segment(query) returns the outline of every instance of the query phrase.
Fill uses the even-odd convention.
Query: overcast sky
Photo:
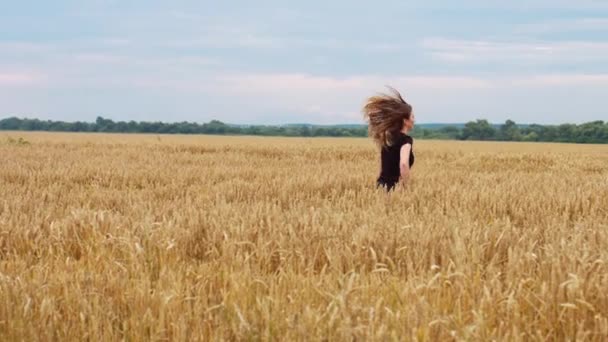
[[[497,1],[491,0],[427,1],[379,0],[238,1],[66,0],[42,1],[0,1],[0,118],[11,116],[73,121],[93,121],[98,115],[116,120],[185,121],[205,122],[216,119],[231,123],[272,124],[301,122],[316,123],[363,123],[361,109],[366,97],[383,90],[385,85],[395,86],[414,107],[418,122],[464,122],[481,117],[499,123],[509,118],[521,123],[559,124],[608,119],[608,0],[577,0]]]

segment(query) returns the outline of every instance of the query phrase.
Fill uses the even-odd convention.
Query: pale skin
[[[409,157],[412,145],[408,143],[403,145],[400,150],[400,183],[405,186],[410,177],[411,171],[409,165]],[[415,121],[415,117],[413,111],[409,119],[403,119],[403,127],[401,131],[402,133],[406,134],[414,127]]]

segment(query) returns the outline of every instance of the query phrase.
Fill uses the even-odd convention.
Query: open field
[[[0,340],[251,340],[570,340],[608,340],[608,145],[588,145],[438,141],[415,141],[416,162],[409,188],[389,196],[373,189],[379,161],[371,139],[289,138],[76,134],[0,132]]]

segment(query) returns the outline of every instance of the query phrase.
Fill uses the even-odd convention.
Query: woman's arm
[[[404,184],[408,181],[410,174],[409,160],[411,148],[413,146],[409,143],[406,143],[401,147],[400,152],[400,174],[401,180]]]

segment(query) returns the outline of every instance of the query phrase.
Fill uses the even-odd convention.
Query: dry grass
[[[387,196],[373,189],[378,160],[370,139],[326,139],[76,134],[1,132],[0,145],[0,340],[310,340],[608,340],[608,146],[586,145],[417,141],[413,183],[407,191]]]

